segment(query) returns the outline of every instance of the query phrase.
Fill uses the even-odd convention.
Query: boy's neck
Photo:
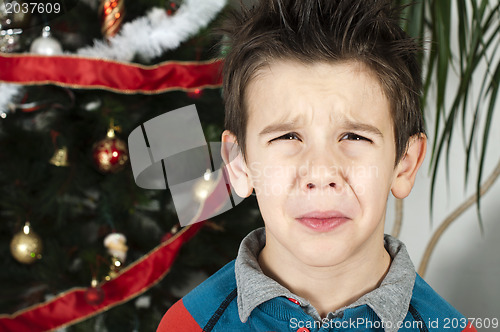
[[[285,287],[295,294],[307,300],[315,307],[323,319],[327,314],[352,303],[365,294],[377,288],[383,280],[389,269],[391,262],[391,257],[382,245],[368,248],[357,255],[335,266],[323,267],[318,267],[307,265],[288,255],[282,253],[279,249],[266,245],[258,256],[259,264],[265,274]]]

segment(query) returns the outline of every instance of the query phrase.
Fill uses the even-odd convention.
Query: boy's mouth
[[[332,211],[315,211],[309,212],[298,217],[295,219],[305,226],[315,231],[322,232],[326,232],[331,230],[341,225],[351,219],[345,216],[342,212],[330,210]]]

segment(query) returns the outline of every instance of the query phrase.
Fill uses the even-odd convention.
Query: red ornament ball
[[[175,2],[170,2],[169,7],[171,7],[167,9],[166,12],[168,16],[172,16],[179,8],[179,4]]]
[[[126,143],[112,134],[112,136],[109,132],[106,138],[95,143],[92,149],[92,153],[94,162],[99,171],[106,173],[113,173],[118,171],[124,167],[129,158]]]
[[[84,294],[85,300],[91,305],[98,305],[103,302],[105,295],[103,290],[98,286],[92,286],[87,289]]]

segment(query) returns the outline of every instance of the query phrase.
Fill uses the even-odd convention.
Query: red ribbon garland
[[[99,59],[84,58],[75,56],[50,56],[1,54],[0,59],[0,81],[28,85],[37,85],[52,84],[65,87],[85,89],[101,89],[115,91],[122,93],[139,93],[152,94],[175,90],[190,90],[221,87],[220,61],[194,62],[167,62],[153,66],[146,66]],[[198,222],[185,228],[148,254],[125,269],[115,278],[100,285],[105,295],[103,302],[97,305],[91,305],[85,299],[86,288],[75,288],[61,294],[47,302],[30,307],[10,315],[0,315],[0,331],[30,332],[51,330],[74,324],[89,318],[114,306],[125,302],[147,290],[162,279],[169,270],[183,244],[196,234],[204,223]],[[201,215],[209,215],[204,205],[201,210]]]
[[[74,56],[51,56],[11,54],[1,54],[0,59],[0,81],[28,85],[37,85],[52,84],[65,87],[84,89],[101,89],[133,94],[134,93],[154,94],[174,90],[182,90],[189,91],[197,89],[220,87],[222,80],[220,72],[221,60],[198,62],[183,62],[169,61],[152,66],[148,66],[107,60]]]
[[[86,288],[75,288],[68,291],[47,302],[30,307],[10,315],[0,315],[0,331],[32,332],[52,330],[73,324],[89,318],[114,306],[123,303],[144,292],[163,278],[169,270],[183,244],[190,240],[200,229],[204,223],[200,222],[186,227],[172,237],[153,250],[147,255],[125,269],[115,278],[100,285],[105,295],[104,299],[99,305],[91,305],[85,299]]]

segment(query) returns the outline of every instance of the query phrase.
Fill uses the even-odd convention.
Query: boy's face
[[[242,166],[242,174],[248,185],[241,190],[241,176],[239,190],[245,197],[253,187],[265,223],[267,236],[266,247],[276,253],[289,254],[306,264],[317,266],[333,266],[382,245],[384,221],[388,195],[395,184],[401,168],[394,167],[395,155],[395,140],[389,102],[373,73],[363,65],[355,62],[347,62],[331,64],[315,63],[307,66],[294,62],[274,62],[260,71],[247,88],[246,100],[248,113],[246,136],[247,163]]]

